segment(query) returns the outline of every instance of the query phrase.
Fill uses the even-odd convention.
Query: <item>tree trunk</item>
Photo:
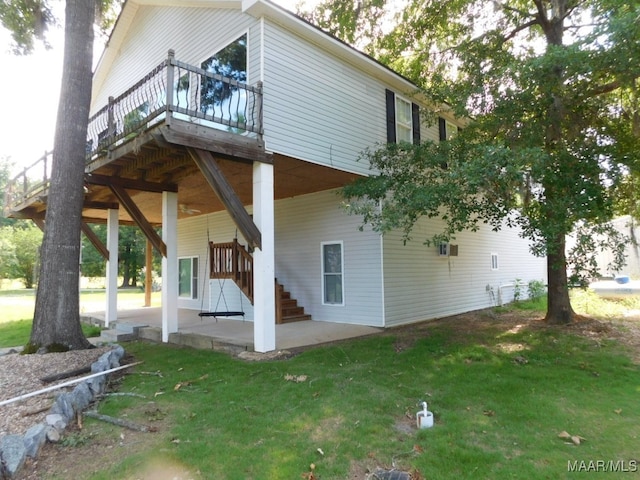
[[[571,306],[569,296],[566,264],[565,241],[565,235],[559,234],[556,239],[547,255],[547,268],[548,288],[547,297],[548,303],[545,321],[550,324],[567,324],[572,322],[575,314]]]
[[[93,27],[95,18],[95,0],[66,0],[65,13],[65,39],[62,84],[58,108],[52,165],[52,174],[48,198],[40,271],[32,331],[30,341],[31,345],[47,348],[54,344],[71,349],[83,349],[91,346],[81,330],[79,310],[79,276],[81,219],[84,191],[83,187],[87,130],[92,86]]]

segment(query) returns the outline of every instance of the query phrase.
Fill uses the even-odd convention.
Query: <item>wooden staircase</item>
[[[231,242],[215,244],[209,241],[210,253],[210,278],[229,279],[234,281],[253,305],[254,301],[253,296],[253,257],[243,245],[239,244],[236,239]],[[305,314],[303,307],[298,305],[297,300],[292,298],[290,293],[276,280],[275,288],[276,316],[276,324],[281,324],[299,321],[311,320],[311,315]]]
[[[298,305],[297,300],[292,298],[290,292],[286,291],[283,286],[276,279],[276,324],[292,323],[293,322],[311,320],[312,318],[310,314],[305,314],[304,307]]]

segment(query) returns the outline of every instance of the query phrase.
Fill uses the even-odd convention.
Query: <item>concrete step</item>
[[[117,323],[111,329],[103,330],[101,332],[100,340],[106,342],[116,342],[131,341],[137,339],[139,335],[139,330],[148,326],[147,324],[121,323]]]

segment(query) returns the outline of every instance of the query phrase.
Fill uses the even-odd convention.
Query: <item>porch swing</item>
[[[240,303],[241,309],[240,311],[230,311],[224,293],[224,285],[226,281],[226,278],[222,279],[218,279],[220,290],[214,311],[203,311],[204,294],[201,303],[201,310],[198,315],[201,317],[215,317],[217,322],[218,317],[227,317],[242,316],[244,321],[245,312],[243,311],[243,307],[242,292],[239,290]],[[221,299],[224,303],[225,311],[218,311]]]
[[[245,313],[244,310],[242,289],[238,287],[240,304],[240,310],[237,311],[229,310],[226,298],[224,292],[224,288],[227,278],[226,276],[222,278],[218,277],[218,284],[220,289],[214,311],[204,311],[203,307],[204,299],[204,290],[205,286],[203,281],[203,292],[201,296],[201,308],[199,313],[199,317],[214,317],[217,323],[218,318],[242,316],[244,322]],[[208,224],[207,226],[207,244],[208,246],[206,259],[208,263],[210,251],[213,246],[210,240]],[[225,255],[224,259],[224,263],[228,264],[229,261],[233,262],[237,261],[234,256]],[[225,310],[218,310],[221,300],[223,301]],[[237,245],[237,229],[234,240],[233,245]],[[214,262],[210,262],[211,270],[211,274],[213,271],[213,266]],[[228,269],[229,265],[226,265],[226,270],[235,271],[235,268]],[[223,259],[218,259],[219,264],[223,263]]]

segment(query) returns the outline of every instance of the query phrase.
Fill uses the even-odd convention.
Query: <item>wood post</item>
[[[145,259],[145,294],[144,307],[151,307],[152,279],[152,246],[151,242],[147,238],[146,242]]]

